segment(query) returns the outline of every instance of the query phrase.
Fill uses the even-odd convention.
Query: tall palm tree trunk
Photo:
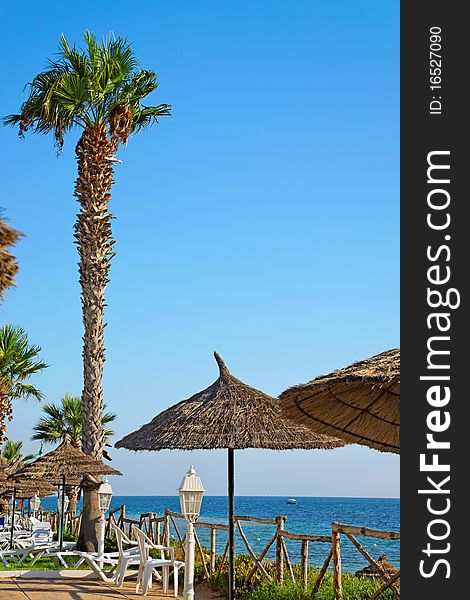
[[[80,210],[75,227],[75,236],[80,258],[79,269],[84,330],[83,343],[83,374],[84,384],[82,396],[83,414],[82,418],[83,426],[82,448],[84,452],[98,459],[102,459],[103,436],[102,421],[103,393],[102,380],[105,357],[104,334],[105,291],[108,280],[110,262],[114,254],[112,250],[114,243],[111,232],[111,215],[108,210],[108,204],[111,198],[110,191],[113,181],[113,159],[116,148],[115,143],[108,138],[105,125],[98,125],[84,130],[76,148],[76,155],[78,163],[78,175],[74,193],[80,205]],[[100,483],[90,479],[84,483],[83,511],[78,544],[80,549],[87,551],[97,551],[98,524],[100,515],[98,507],[97,489]]]
[[[5,390],[5,386],[0,379],[0,448],[4,441],[6,435],[7,429],[6,422],[11,415],[11,404],[8,393]]]

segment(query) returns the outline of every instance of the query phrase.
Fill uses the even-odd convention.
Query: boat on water
[[[293,498],[289,498],[288,500],[287,498],[287,504],[297,504],[297,500]]]

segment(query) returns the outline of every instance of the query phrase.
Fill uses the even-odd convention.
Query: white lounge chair
[[[100,579],[105,582],[115,582],[115,573],[119,558],[119,552],[104,553],[102,556],[97,553],[89,553],[75,550],[75,551],[61,554],[73,555],[79,558],[79,559],[75,566],[77,567],[84,562],[85,562],[96,575]],[[102,567],[103,564],[108,564],[112,566],[111,571],[104,571]]]
[[[13,565],[20,566],[27,558],[33,558],[33,562],[43,557],[43,556],[51,547],[43,544],[36,547],[33,543],[32,545],[23,548],[19,548],[8,550],[0,550],[0,559],[6,567]],[[7,562],[9,558],[11,562]]]
[[[177,597],[178,593],[178,575],[179,569],[185,564],[180,561],[175,561],[173,548],[154,544],[143,531],[135,527],[139,544],[141,558],[136,587],[136,593],[138,593],[140,585],[142,585],[142,595],[146,595],[152,584],[153,573],[163,582],[163,592],[167,594],[170,569],[173,569],[174,589],[174,596]],[[154,559],[149,556],[149,549],[160,551],[161,558]],[[162,568],[162,576],[155,570],[159,568]],[[165,552],[169,553],[170,557],[168,560],[165,556]]]
[[[136,547],[134,543],[114,522],[112,526],[115,533],[119,555],[118,563],[116,567],[115,577],[115,581],[118,586],[122,588],[124,581],[128,567],[132,565],[139,565],[141,561],[141,556],[139,547]],[[125,546],[132,546],[129,548],[125,549]]]

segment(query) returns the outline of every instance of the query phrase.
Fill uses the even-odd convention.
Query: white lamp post
[[[35,517],[37,512],[39,509],[41,502],[39,497],[38,497],[36,493],[34,497],[30,499],[29,503],[30,511],[32,511],[34,517]]]
[[[98,553],[98,557],[102,557],[104,553],[105,520],[105,514],[110,506],[113,493],[111,485],[105,477],[98,490],[98,503],[101,514],[99,525]],[[99,563],[100,568],[104,568],[102,559]]]
[[[62,506],[63,508],[63,512],[66,513],[69,505],[69,499],[67,495],[64,495],[62,500],[62,497],[58,496],[57,501],[57,510],[59,514],[62,514]]]
[[[184,477],[178,490],[180,499],[181,511],[187,522],[186,547],[184,582],[184,592],[183,596],[184,600],[194,600],[194,561],[195,551],[194,524],[198,519],[200,512],[203,496],[205,491],[201,480],[191,465],[185,477]]]
[[[62,491],[60,495],[58,495],[57,502],[57,510],[59,517],[58,537],[59,543],[59,548],[61,552],[63,548],[63,536],[65,524],[65,517],[69,504],[69,499],[65,492],[65,483],[63,480],[62,487]]]

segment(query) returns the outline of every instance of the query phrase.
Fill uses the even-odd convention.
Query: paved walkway
[[[87,579],[48,579],[30,577],[26,578],[0,578],[0,600],[125,600],[142,600],[144,596],[135,594],[135,583],[126,582],[124,588],[118,588],[114,585]],[[204,585],[196,586],[195,600],[219,600],[221,596],[213,593]],[[158,584],[154,584],[146,597],[153,600],[168,600],[174,597],[172,593],[164,594]],[[183,598],[180,591],[179,598]]]

